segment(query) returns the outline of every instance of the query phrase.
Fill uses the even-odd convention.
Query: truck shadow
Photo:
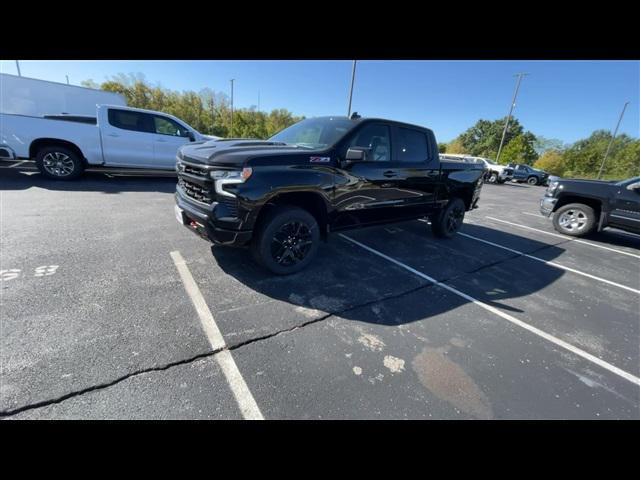
[[[48,179],[36,171],[7,168],[1,168],[0,173],[0,191],[6,191],[27,190],[34,187],[55,191],[100,192],[108,194],[115,194],[123,192],[151,192],[174,193],[177,181],[176,177],[170,174],[128,175],[117,174],[113,172],[86,172],[80,179],[69,181],[60,181]]]
[[[452,311],[470,302],[462,297],[448,292],[424,279],[339,237],[334,235],[328,243],[321,246],[316,259],[308,268],[296,274],[284,277],[274,276],[254,263],[246,250],[212,247],[212,254],[222,270],[253,290],[272,299],[289,303],[320,315],[324,312],[338,315],[342,318],[371,323],[390,325],[406,324]],[[372,241],[358,240],[409,266],[450,285],[493,307],[516,314],[524,312],[508,300],[530,295],[548,287],[567,272],[489,246],[485,248],[479,243],[461,238],[452,246],[451,241],[435,239],[425,225],[419,222],[408,222],[400,225],[406,233],[393,239],[380,227],[367,228],[360,237],[375,238],[386,247],[380,248]],[[545,247],[543,243],[485,227],[465,226],[466,233],[496,242],[499,234],[500,244],[513,245],[519,240],[527,241],[527,251]],[[556,258],[565,250],[555,246],[547,246],[544,250],[546,259]],[[452,267],[451,257],[457,253],[461,260]],[[469,261],[473,256],[477,257],[475,262]]]

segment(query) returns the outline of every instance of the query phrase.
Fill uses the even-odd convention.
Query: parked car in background
[[[201,134],[183,121],[169,114],[117,105],[97,105],[94,116],[75,115],[47,115],[38,117],[0,113],[0,158],[21,159],[35,159],[38,168],[46,177],[63,180],[74,179],[81,175],[86,166],[96,166],[161,170],[175,170],[177,149],[186,143],[218,138]]]
[[[484,181],[488,183],[497,183],[501,184],[511,179],[513,175],[513,169],[508,166],[500,165],[491,160],[486,158],[460,154],[448,154],[440,154],[441,159],[453,161],[459,161],[474,162],[483,164],[485,169],[485,174]]]
[[[519,183],[526,183],[530,185],[546,185],[549,175],[548,173],[542,170],[536,169],[530,166],[522,164],[509,164],[509,167],[513,168],[513,176],[512,180]]]
[[[483,167],[478,163],[440,160],[434,132],[426,128],[383,119],[336,116],[304,119],[266,140],[227,139],[185,146],[178,151],[178,180],[175,211],[179,222],[194,233],[216,244],[251,248],[254,258],[274,274],[288,274],[301,270],[311,261],[317,251],[320,239],[335,231],[429,216],[433,233],[440,237],[452,237],[462,225],[466,211],[476,208],[482,186]]]
[[[606,227],[613,227],[640,234],[640,177],[635,177],[622,181],[607,181],[564,179],[555,179],[551,181],[540,203],[540,211],[546,218],[553,214],[553,225],[558,232],[573,236],[582,236],[594,231],[600,231]]]

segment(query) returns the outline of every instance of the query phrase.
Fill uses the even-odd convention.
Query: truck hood
[[[277,156],[291,154],[297,155],[315,152],[309,149],[277,142],[253,139],[218,139],[210,141],[190,143],[180,148],[178,152],[178,157],[189,162],[216,165],[243,166],[251,157],[262,156]]]

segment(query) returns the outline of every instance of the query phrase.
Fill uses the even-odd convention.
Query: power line
[[[624,105],[614,132],[612,137],[609,143],[598,174],[597,179],[600,179],[602,173],[604,168],[605,163],[610,151],[612,145],[617,133],[619,127],[627,106],[631,102],[627,101]]]
[[[518,79],[516,84],[516,88],[514,94],[510,107],[510,108],[503,132],[498,152],[496,158],[496,163],[499,163],[499,160],[508,128],[513,110],[515,106],[515,103],[519,89],[521,81],[524,76],[528,75],[528,73],[517,73]]]

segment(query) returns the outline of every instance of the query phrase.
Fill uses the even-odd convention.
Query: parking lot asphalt
[[[77,182],[54,182],[42,178],[29,163],[0,165],[0,359],[0,417],[17,419],[54,418],[247,419],[247,401],[259,417],[269,419],[360,418],[502,419],[537,418],[640,419],[640,237],[610,229],[581,241],[559,235],[537,209],[545,187],[512,184],[483,186],[479,208],[468,213],[461,234],[450,240],[436,239],[425,222],[415,221],[333,234],[308,269],[289,277],[274,277],[253,263],[247,251],[213,247],[177,224],[173,213],[175,178],[114,176],[90,172]],[[178,269],[185,268],[195,285],[190,287]]]

